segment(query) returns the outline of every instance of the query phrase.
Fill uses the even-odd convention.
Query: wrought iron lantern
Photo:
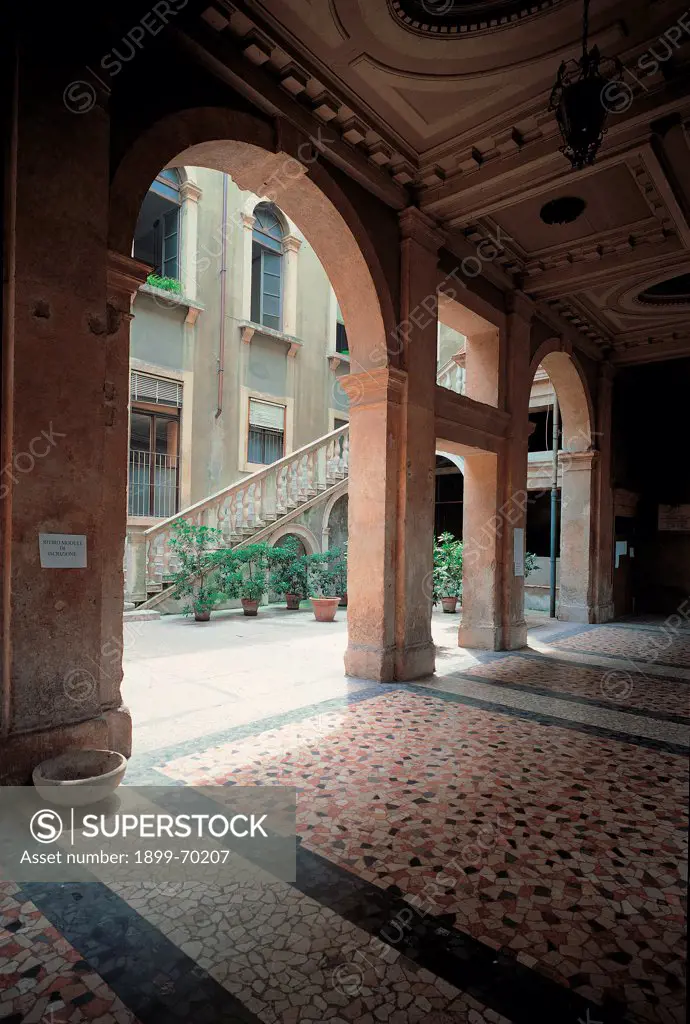
[[[549,110],[554,111],[563,141],[560,151],[569,159],[575,170],[593,164],[604,134],[606,117],[610,109],[611,89],[616,89],[615,82],[620,81],[624,70],[617,58],[603,58],[597,46],[588,49],[589,12],[589,0],[584,0],[582,47],[582,55],[579,60],[570,60],[560,65],[549,103]]]

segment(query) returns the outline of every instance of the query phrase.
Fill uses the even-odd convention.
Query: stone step
[[[159,619],[161,617],[161,613],[152,609],[139,610],[135,608],[134,610],[126,611],[123,616],[124,621],[142,621]]]

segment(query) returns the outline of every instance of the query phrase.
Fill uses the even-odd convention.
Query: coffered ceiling
[[[661,296],[652,304],[638,300],[638,295],[659,282],[686,273],[690,264],[690,150],[685,126],[690,120],[690,19],[685,0],[593,0],[590,15],[590,39],[608,56],[618,56],[625,69],[622,81],[603,100],[609,108],[608,130],[595,166],[575,173],[560,152],[556,122],[548,108],[550,92],[560,61],[579,55],[582,17],[581,0],[540,0],[528,6],[516,0],[214,0],[203,16],[208,32],[232,41],[255,70],[252,88],[260,81],[327,126],[334,139],[333,148],[379,196],[399,208],[413,200],[443,228],[474,243],[498,231],[506,243],[497,262],[505,275],[539,302],[547,305],[616,361],[664,357],[690,348],[690,298]],[[584,212],[570,224],[546,224],[539,215],[545,203],[566,196],[584,200]]]

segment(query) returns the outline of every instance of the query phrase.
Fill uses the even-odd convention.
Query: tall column
[[[614,369],[610,364],[605,363],[600,366],[597,405],[597,430],[595,435],[599,456],[595,464],[594,492],[595,496],[595,516],[592,572],[593,576],[593,599],[592,622],[608,622],[614,617],[613,594],[614,526],[614,499],[612,481],[612,396]]]
[[[560,620],[588,623],[594,621],[593,605],[593,591],[591,570],[595,539],[593,508],[593,479],[597,473],[599,452],[591,450],[584,451],[561,452],[559,456],[561,475],[561,517],[560,578],[558,616]]]
[[[193,181],[187,180],[180,185],[181,207],[180,246],[180,273],[184,296],[194,300],[197,296],[197,266],[199,261],[198,244],[198,202],[203,192]]]
[[[500,504],[498,477],[499,456],[488,452],[464,457],[463,522],[463,572],[462,617],[457,643],[463,647],[496,650],[501,648],[499,565],[500,555],[500,541],[496,511]]]
[[[0,727],[0,781],[28,782],[35,764],[71,746],[108,747],[129,754],[132,724],[118,694],[121,671],[123,546],[126,517],[128,372],[128,303],[123,280],[134,260],[109,260],[107,249],[109,170],[109,129],[106,111],[98,105],[82,116],[62,102],[68,70],[59,64],[47,66],[39,54],[26,47],[20,61],[14,166],[9,168],[10,217],[4,220],[4,242],[11,269],[3,327],[2,488],[3,663]],[[39,534],[67,534],[86,538],[86,566],[49,567],[41,562]],[[48,198],[37,213],[36,196]],[[36,93],[37,74],[43,85]]]
[[[251,321],[251,284],[253,229],[257,219],[252,214],[241,213],[242,229],[242,255],[239,278],[241,285],[241,318],[247,321]]]
[[[487,368],[494,367],[492,379],[483,383],[476,372],[473,398],[488,401],[511,414],[510,431],[498,455],[489,453],[466,457],[463,506],[463,585],[462,618],[458,636],[459,646],[498,650],[525,647],[527,630],[524,615],[524,577],[522,567],[524,553],[526,512],[528,500],[527,482],[530,376],[530,336],[533,305],[524,295],[517,293],[511,296],[511,310],[496,343],[495,335],[487,334],[475,351],[477,355],[483,350],[488,360]]]
[[[295,336],[297,332],[297,306],[298,284],[298,255],[301,245],[301,240],[293,235],[283,237],[283,290],[282,313],[282,333]]]
[[[418,679],[434,671],[435,652],[431,634],[431,603],[429,582],[433,559],[435,444],[434,402],[437,335],[437,254],[443,238],[428,218],[413,208],[401,213],[401,321],[397,333],[403,370],[386,368],[339,378],[350,398],[350,443],[348,557],[348,647],[345,660],[347,674],[384,681]]]

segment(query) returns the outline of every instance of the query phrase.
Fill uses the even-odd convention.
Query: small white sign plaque
[[[659,505],[658,520],[658,531],[685,532],[690,532],[690,505],[686,504],[672,505]]]
[[[514,528],[514,575],[517,577],[524,577],[524,528]]]
[[[39,533],[40,564],[42,568],[87,568],[87,561],[86,535],[57,534]]]

